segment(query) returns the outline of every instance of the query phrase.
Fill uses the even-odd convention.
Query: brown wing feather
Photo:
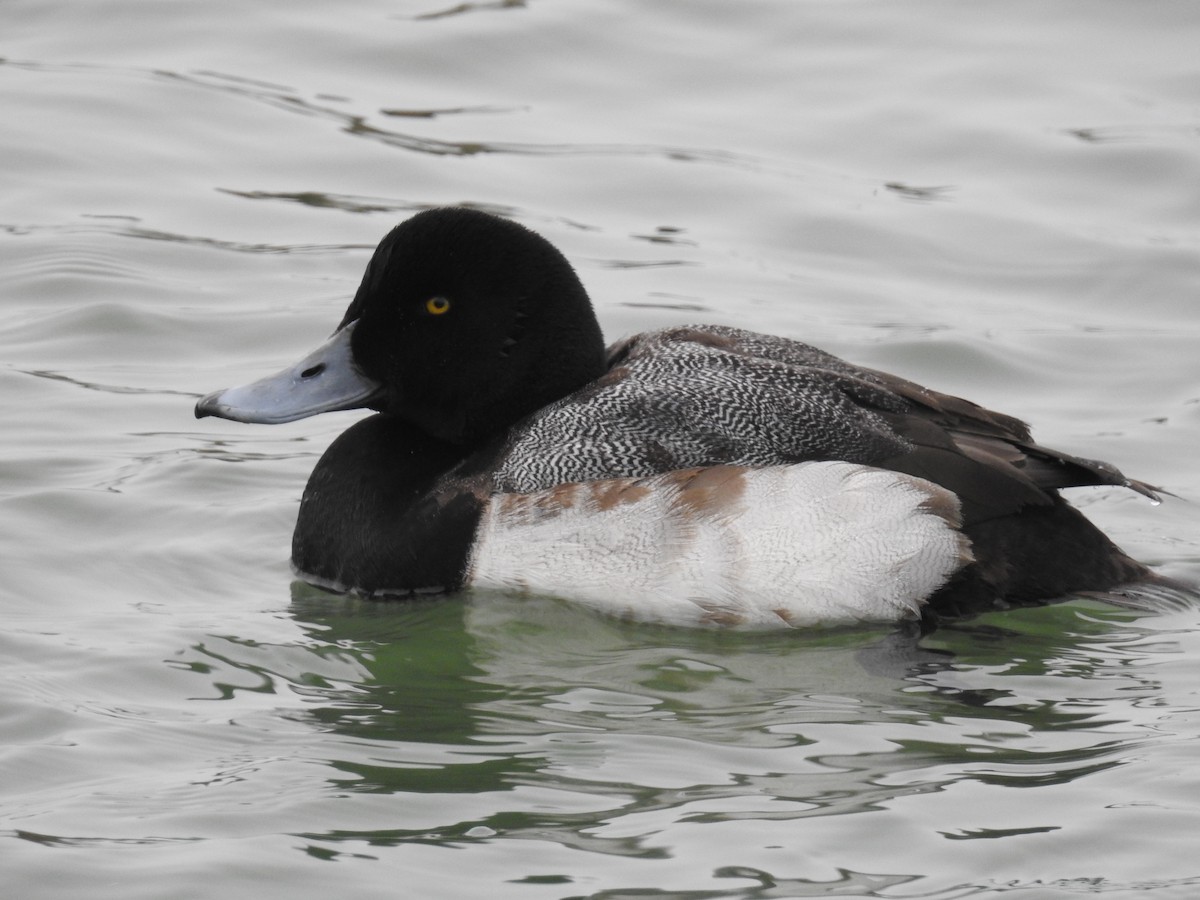
[[[1158,488],[1127,477],[1110,463],[1079,457],[1039,445],[1033,441],[1028,426],[1019,419],[992,411],[964,399],[938,392],[886,373],[872,372],[873,376],[890,392],[909,401],[910,409],[906,415],[889,417],[890,424],[908,439],[926,451],[935,450],[938,458],[955,450],[986,469],[1002,472],[1022,485],[1045,492],[1067,487],[1102,485],[1126,487],[1158,501]],[[1019,490],[1012,499],[1017,506],[1038,500],[1026,490]],[[971,477],[980,477],[979,469],[970,468]]]

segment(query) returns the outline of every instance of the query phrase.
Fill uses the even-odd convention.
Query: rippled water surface
[[[0,13],[0,386],[5,424],[0,446],[0,861],[6,898],[651,898],[1194,896],[1200,891],[1200,604],[1136,612],[1089,599],[964,621],[918,641],[887,630],[755,637],[622,626],[548,601],[482,596],[383,606],[333,598],[292,585],[286,555],[306,473],[352,412],[271,428],[191,418],[196,395],[276,370],[336,326],[374,244],[397,220],[430,205],[466,203],[516,218],[562,246],[589,287],[609,337],[670,323],[722,322],[788,335],[1029,419],[1043,443],[1111,462],[1178,495],[1156,508],[1128,491],[1079,489],[1072,498],[1133,554],[1177,577],[1200,578],[1200,191],[1200,9],[1193,3],[738,0],[522,0],[282,3],[7,0]]]

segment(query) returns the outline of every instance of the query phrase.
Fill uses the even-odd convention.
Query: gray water
[[[196,395],[276,370],[336,326],[374,244],[397,221],[426,206],[469,202],[545,233],[577,265],[610,338],[669,323],[718,322],[784,334],[1028,419],[1042,443],[1111,462],[1178,495],[1156,507],[1125,490],[1078,489],[1071,498],[1132,554],[1176,577],[1200,579],[1200,478],[1193,460],[1200,438],[1200,9],[1193,3],[738,0],[261,3],[8,0],[0,9],[0,379],[5,425],[0,447],[0,896],[18,898],[649,898],[1195,896],[1200,892],[1200,606],[1134,611],[1087,599],[960,622],[916,643],[884,629],[799,635],[720,635],[622,625],[549,601],[483,596],[373,606],[293,586],[286,556],[298,498],[309,469],[353,412],[271,428],[191,418]]]

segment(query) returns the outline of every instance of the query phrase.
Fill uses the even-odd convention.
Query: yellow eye
[[[444,297],[436,296],[428,299],[425,303],[425,309],[428,314],[435,316],[439,316],[444,314],[450,310],[451,304],[449,300]]]

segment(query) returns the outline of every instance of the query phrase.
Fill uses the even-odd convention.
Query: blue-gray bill
[[[294,421],[325,412],[366,407],[381,388],[378,383],[364,375],[353,362],[351,338],[356,322],[350,322],[314,351],[293,365],[275,374],[248,384],[216,391],[203,397],[195,406],[195,417],[214,416],[247,423],[279,424]]]

